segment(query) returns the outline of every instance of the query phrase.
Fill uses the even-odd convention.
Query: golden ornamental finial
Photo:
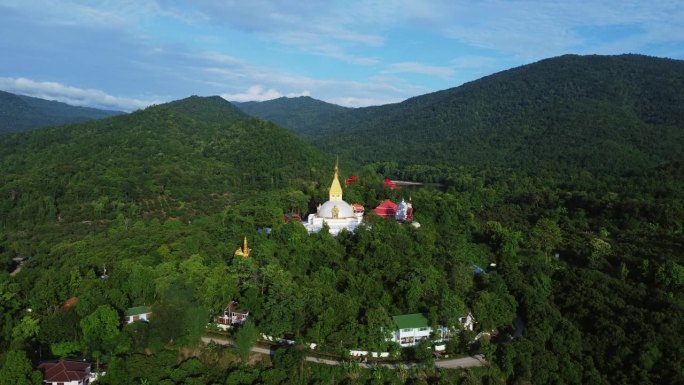
[[[235,251],[234,255],[236,256],[249,257],[251,252],[251,249],[249,249],[246,236],[245,236],[243,240],[243,244],[242,247],[237,248]]]
[[[334,170],[334,174],[332,182],[329,193],[329,201],[342,201],[342,189],[339,180],[339,169],[338,165],[339,161],[339,156],[337,156]]]

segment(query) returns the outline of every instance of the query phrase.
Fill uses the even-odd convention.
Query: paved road
[[[482,366],[486,364],[486,362],[483,355],[476,355],[467,357],[452,359],[436,361],[435,364],[437,367],[450,369],[461,368],[466,368],[471,367]]]
[[[436,361],[434,366],[442,368],[449,369],[466,368],[480,366],[484,366],[486,362],[483,355],[474,356]],[[214,337],[208,337],[204,336],[200,338],[205,344],[212,343],[227,346],[233,346],[235,345],[231,340]],[[326,359],[312,356],[306,356],[305,361],[334,366],[341,365],[342,361]],[[254,347],[250,351],[262,354],[274,355],[274,351],[268,348]],[[393,369],[397,369],[397,364],[381,363],[376,365],[386,367]],[[358,363],[361,368],[370,368],[375,364],[363,363]],[[403,364],[404,367],[422,366],[422,364],[411,363]]]

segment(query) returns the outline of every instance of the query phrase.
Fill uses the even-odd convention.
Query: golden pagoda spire
[[[339,169],[338,165],[339,161],[339,157],[337,156],[334,170],[334,174],[331,186],[329,192],[329,201],[342,201],[342,190],[341,185],[339,181]]]
[[[250,253],[251,253],[251,249],[249,249],[246,236],[244,238],[242,247],[236,249],[234,255],[236,256],[249,257]]]

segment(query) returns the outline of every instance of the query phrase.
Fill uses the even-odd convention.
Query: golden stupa
[[[244,238],[242,247],[237,248],[234,253],[235,256],[248,257],[250,256],[251,250],[248,246],[247,239],[245,236]]]

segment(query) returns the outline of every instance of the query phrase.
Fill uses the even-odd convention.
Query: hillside
[[[26,96],[13,94],[5,91],[0,91],[0,133],[25,131],[31,129],[54,125],[75,123],[112,116],[123,114],[123,112],[97,109],[93,108],[72,106],[64,103]]]
[[[677,88],[667,92],[666,82],[676,82],[679,62],[628,56],[620,58],[562,57],[498,74],[454,89],[411,99],[396,105],[342,111],[323,129],[314,139],[332,138],[345,146],[324,145],[346,161],[351,153],[362,159],[395,161],[355,168],[342,166],[342,180],[352,172],[358,180],[344,189],[344,201],[364,203],[368,224],[334,238],[327,233],[311,234],[284,213],[310,213],[327,194],[332,159],[283,128],[263,119],[248,118],[221,97],[192,97],[121,116],[1,136],[0,157],[0,380],[19,371],[26,378],[33,362],[67,356],[107,365],[107,374],[97,380],[104,385],[153,384],[417,383],[490,384],[684,384],[682,331],[684,306],[684,169],[678,137],[681,124]],[[445,325],[454,332],[450,341],[424,341],[403,350],[386,335],[402,328],[393,317],[417,313],[429,316],[431,326]],[[207,325],[233,300],[250,313],[247,322],[231,335],[238,348],[200,347],[200,337],[218,329]],[[373,364],[368,370],[352,363],[329,367],[303,358],[321,351],[325,358],[349,358],[350,349],[389,353],[396,370]],[[448,356],[483,354],[488,364],[482,368],[435,370],[432,343],[443,345]],[[370,214],[385,199],[412,201],[419,227]],[[295,347],[281,347],[266,361],[247,353],[260,334],[296,340]],[[389,189],[378,171],[418,179],[433,178],[443,186]],[[123,323],[123,314],[137,306],[152,306],[150,322]],[[619,115],[611,85],[628,89],[639,82],[639,91],[623,91],[623,115]],[[473,330],[462,330],[461,317],[469,313],[477,320]],[[569,76],[577,89],[548,91]],[[567,156],[578,149],[591,150],[592,157],[581,159]],[[244,240],[249,241],[250,256],[234,253]],[[614,171],[599,162],[611,159],[624,161]],[[632,80],[595,83],[616,74]],[[446,140],[462,140],[462,147],[443,147]],[[639,59],[655,69],[635,71]],[[629,64],[600,66],[607,60],[623,60]],[[603,174],[559,172],[585,169]],[[550,157],[544,146],[557,146]],[[649,166],[660,158],[674,160]],[[318,344],[312,352],[301,345]]]
[[[234,103],[238,108],[248,114],[254,116],[269,120],[298,134],[308,135],[321,129],[321,126],[326,126],[339,117],[341,113],[352,110],[351,109],[317,100],[307,96],[293,98],[283,97],[272,100],[260,102],[254,102]]]
[[[400,103],[367,108],[349,109],[322,119],[313,119],[316,115],[308,112],[298,121],[293,117],[287,118],[291,123],[279,122],[300,134],[325,151],[365,162],[396,162],[400,164],[443,164],[458,166],[519,168],[530,172],[549,171],[565,173],[581,170],[597,173],[617,173],[651,167],[665,161],[681,159],[684,153],[684,62],[636,55],[606,56],[586,56],[566,55],[501,72],[454,88],[412,98]],[[280,118],[274,111],[259,110],[258,116]],[[269,104],[258,103],[266,110]],[[279,100],[281,107],[287,100]]]
[[[0,144],[0,196],[9,197],[0,203],[0,223],[6,228],[29,230],[42,225],[67,227],[83,221],[90,223],[107,223],[118,214],[136,213],[146,218],[191,217],[219,212],[228,204],[259,190],[297,186],[299,190],[317,179],[332,161],[286,130],[266,121],[243,117],[230,103],[221,99],[192,97],[183,100],[153,107],[127,115],[73,125],[53,127],[5,136]]]
[[[194,95],[184,99],[171,102],[165,105],[178,112],[191,118],[200,120],[207,123],[220,124],[242,118],[248,118],[249,116],[236,107],[219,96],[201,97]]]

